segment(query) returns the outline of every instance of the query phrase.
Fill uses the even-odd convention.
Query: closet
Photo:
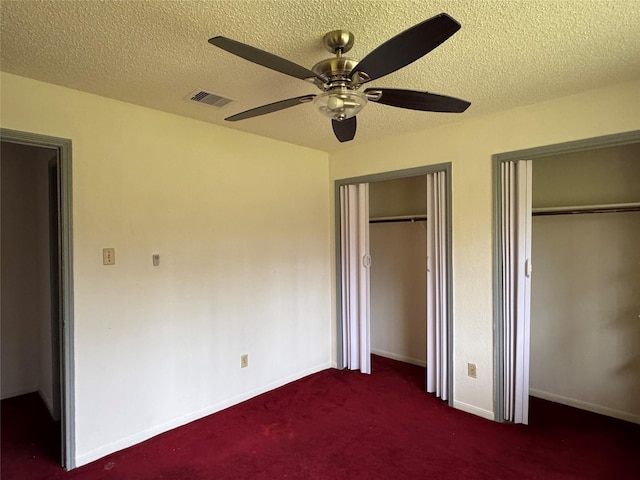
[[[640,143],[533,159],[532,271],[530,365],[530,395],[640,423],[640,247]]]
[[[57,302],[58,296],[53,279],[58,267],[52,259],[51,216],[51,205],[57,198],[50,196],[50,162],[55,161],[55,150],[23,145],[2,141],[1,178],[1,251],[2,249],[0,311],[2,335],[1,344],[1,394],[2,400],[37,391],[55,420],[60,419],[60,402],[59,345],[57,323],[58,307]]]
[[[371,275],[370,305],[371,317],[371,350],[374,354],[422,366],[426,366],[426,270],[427,252],[426,239],[427,175],[420,176],[373,182],[369,186]]]

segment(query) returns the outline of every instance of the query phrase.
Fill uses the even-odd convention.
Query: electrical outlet
[[[474,378],[478,377],[477,376],[477,367],[475,363],[468,363],[468,376]]]
[[[115,248],[103,248],[103,265],[114,265],[115,263]]]
[[[245,354],[241,355],[241,368],[245,368],[248,367],[248,354]]]

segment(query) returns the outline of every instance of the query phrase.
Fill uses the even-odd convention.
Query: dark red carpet
[[[127,449],[70,472],[63,472],[56,464],[55,451],[49,448],[52,424],[25,412],[12,400],[2,401],[2,480],[111,479],[125,480],[172,479],[208,480],[213,479],[492,479],[623,479],[640,478],[640,426],[532,398],[530,427],[499,424],[451,408],[422,391],[424,369],[374,356],[372,376],[346,371],[328,370],[313,375]],[[35,441],[26,438],[36,430],[40,433]]]

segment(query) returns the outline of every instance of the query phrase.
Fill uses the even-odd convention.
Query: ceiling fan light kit
[[[329,91],[316,96],[313,102],[319,112],[328,117],[335,120],[340,121],[353,117],[360,112],[367,102],[366,94],[360,92],[341,87]]]
[[[354,35],[347,30],[334,30],[323,36],[324,47],[336,56],[316,63],[310,70],[280,57],[234,40],[220,36],[209,39],[211,44],[252,62],[299,79],[312,83],[323,92],[317,95],[312,94],[280,101],[259,107],[228,117],[226,121],[238,121],[274,112],[312,101],[318,112],[331,119],[335,136],[341,142],[353,140],[356,132],[356,116],[369,101],[395,107],[423,111],[461,113],[469,107],[470,103],[457,98],[411,90],[380,88],[372,88],[359,91],[361,86],[406,66],[425,55],[445,41],[460,28],[460,24],[443,12],[402,32],[376,48],[361,61],[342,56],[353,47]]]

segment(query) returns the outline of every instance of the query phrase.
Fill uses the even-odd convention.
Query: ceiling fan
[[[321,90],[322,94],[313,94],[296,97],[257,107],[226,118],[227,121],[238,121],[274,112],[312,101],[320,112],[330,118],[335,136],[341,142],[351,141],[356,135],[356,114],[361,111],[368,101],[406,109],[437,112],[461,113],[471,106],[469,102],[457,98],[412,90],[385,88],[369,88],[359,91],[363,84],[382,77],[406,66],[430,52],[449,38],[462,26],[447,14],[441,13],[402,32],[376,48],[361,61],[342,56],[353,47],[354,36],[351,32],[340,30],[331,31],[324,36],[323,41],[326,49],[336,56],[316,63],[310,70],[285,59],[243,43],[219,35],[208,40],[213,45],[247,60],[290,76],[313,83]]]

